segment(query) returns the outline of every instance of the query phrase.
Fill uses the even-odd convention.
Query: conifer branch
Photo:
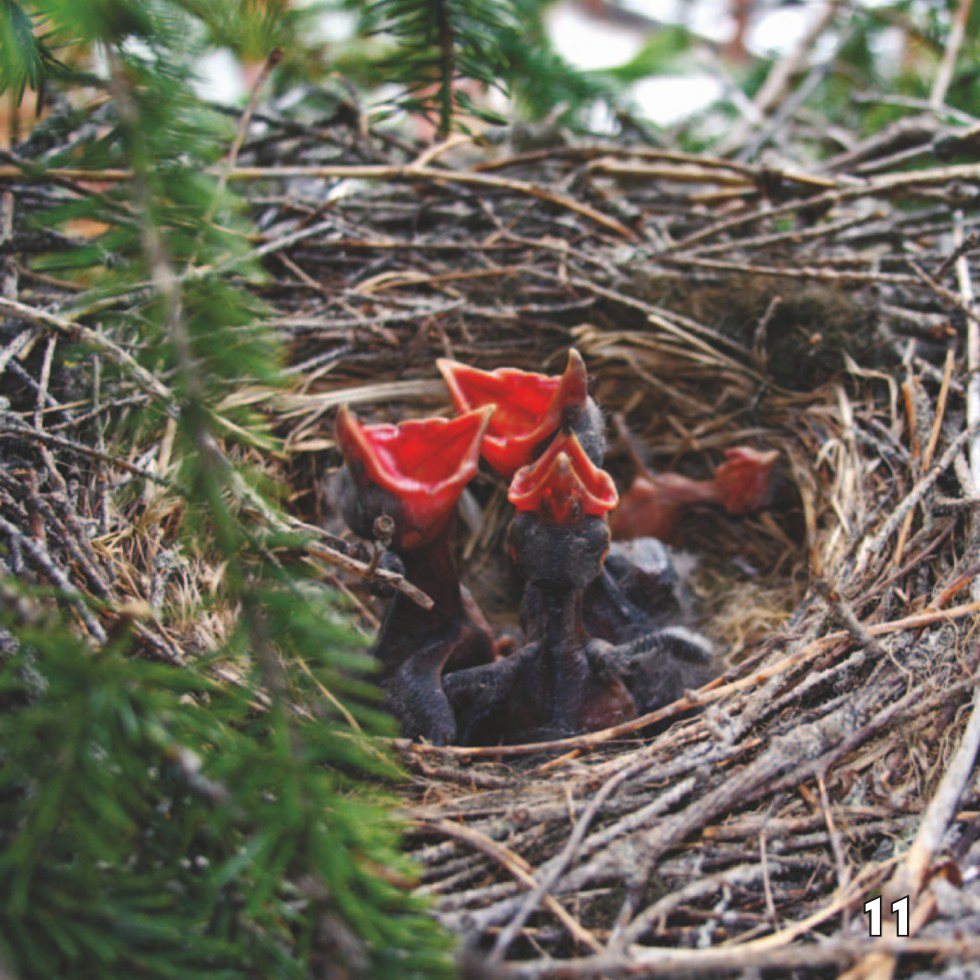
[[[95,147],[122,179],[99,194],[72,197],[71,217],[81,214],[108,228],[112,253],[80,246],[74,257],[83,282],[111,279],[113,297],[83,292],[76,310],[60,315],[6,297],[0,312],[92,348],[119,371],[100,380],[100,401],[133,382],[145,392],[137,442],[167,442],[164,486],[149,501],[177,500],[153,541],[184,560],[204,555],[215,571],[208,603],[235,611],[227,638],[201,656],[186,649],[180,667],[142,661],[133,652],[155,637],[114,599],[115,583],[98,569],[111,629],[74,578],[77,571],[5,515],[0,520],[0,537],[16,554],[14,563],[33,591],[3,578],[10,566],[0,552],[0,743],[0,825],[0,891],[5,895],[4,960],[21,975],[308,976],[326,960],[353,975],[441,977],[449,972],[445,936],[405,887],[409,875],[389,805],[364,780],[392,777],[398,770],[369,736],[391,730],[365,677],[371,665],[352,629],[338,616],[332,592],[287,558],[327,550],[286,516],[236,462],[235,445],[271,446],[261,418],[226,400],[242,383],[274,388],[283,382],[277,340],[261,326],[266,310],[238,285],[240,273],[256,273],[259,255],[241,208],[222,178],[223,126],[185,84],[200,36],[220,32],[238,3],[197,4],[197,0],[118,0],[110,5],[55,5],[49,9],[52,36],[79,39],[106,52],[108,101],[81,152],[84,159]],[[111,451],[84,454],[42,429],[40,409],[18,453],[69,451],[81,465],[113,460]],[[108,408],[107,442],[135,438],[124,413]],[[235,663],[235,682],[214,682],[209,661],[216,657]],[[90,368],[54,346],[51,373]],[[56,597],[71,603],[69,616],[52,608]],[[41,219],[57,226],[58,204]],[[165,608],[152,617],[195,614]],[[6,512],[31,518],[15,501]],[[101,311],[100,330],[85,325]],[[160,521],[147,505],[143,521]]]

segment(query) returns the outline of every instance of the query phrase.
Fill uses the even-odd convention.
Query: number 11
[[[909,908],[910,900],[908,894],[891,903],[891,910],[896,918],[896,932],[898,937],[909,937]],[[881,896],[879,896],[866,902],[863,909],[869,918],[869,936],[874,937],[882,937]]]

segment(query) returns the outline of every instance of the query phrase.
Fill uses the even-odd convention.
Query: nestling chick
[[[456,738],[456,721],[439,681],[444,667],[452,657],[469,664],[492,660],[492,640],[468,615],[456,567],[452,536],[453,512],[464,487],[477,472],[480,444],[493,408],[483,408],[451,420],[437,418],[390,425],[363,426],[345,406],[337,418],[337,440],[346,462],[340,481],[340,506],[346,521],[356,534],[370,539],[377,519],[386,515],[393,523],[392,547],[402,562],[405,577],[434,600],[433,608],[426,610],[401,593],[396,593],[389,606],[374,649],[382,668],[381,682],[393,713],[398,717],[407,736],[444,744]]]
[[[508,531],[510,555],[527,580],[522,612],[526,643],[514,656],[485,667],[456,672],[443,680],[460,723],[460,737],[465,741],[523,741],[558,738],[619,723],[636,715],[636,705],[613,664],[605,660],[583,628],[581,614],[583,591],[598,574],[610,543],[605,516],[618,500],[611,478],[591,462],[575,435],[563,431],[536,462],[517,471],[508,496],[518,511]]]
[[[582,356],[572,347],[563,375],[553,376],[507,368],[487,372],[447,359],[438,359],[437,365],[445,380],[457,411],[463,412],[494,404],[495,410],[483,442],[482,455],[496,472],[508,480],[521,468],[533,460],[556,433],[566,429],[575,433],[582,447],[595,465],[601,465],[607,447],[601,411],[588,394],[588,377]]]
[[[676,473],[651,473],[645,470],[638,473],[611,520],[613,536],[618,540],[648,536],[669,541],[683,511],[697,504],[721,505],[730,515],[745,515],[764,506],[768,498],[771,472],[779,454],[774,451],[759,451],[743,445],[725,450],[726,461],[718,467],[710,480],[695,480]]]

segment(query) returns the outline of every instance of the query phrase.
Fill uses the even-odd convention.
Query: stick
[[[968,428],[976,430],[980,423],[980,326],[977,315],[967,316],[967,421]],[[974,314],[975,297],[969,265],[966,254],[959,254],[955,266],[960,293],[965,309]],[[980,433],[974,432],[968,447],[968,457],[973,485],[968,492],[975,494],[980,491]],[[954,244],[958,249],[964,242],[963,213],[957,210],[954,217]]]
[[[781,59],[774,64],[752,102],[757,116],[764,116],[784,99],[790,88],[793,79],[802,68],[812,52],[817,39],[831,24],[841,4],[841,0],[829,0],[791,50]],[[715,152],[723,155],[740,146],[747,134],[749,128],[744,119],[732,129]]]
[[[33,430],[28,427],[0,425],[0,434],[6,435],[26,441],[34,441],[64,449],[108,464],[130,474],[153,482],[165,487],[171,487],[171,481],[158,475],[105,452],[91,448],[78,441],[72,440],[43,431]]]
[[[240,167],[226,173],[229,181],[311,178],[345,180],[417,181],[446,182],[512,192],[542,200],[578,214],[630,241],[638,236],[618,220],[572,198],[536,184],[476,172],[447,170],[432,167],[373,165],[300,166]],[[88,171],[75,168],[40,170],[34,174],[16,166],[0,166],[0,179],[44,179],[60,176],[80,180],[115,182],[130,180],[133,175],[128,170],[110,169]],[[221,176],[221,169],[209,168],[207,172]]]
[[[817,196],[791,201],[779,206],[760,208],[750,213],[723,220],[693,233],[687,237],[670,245],[666,251],[673,253],[686,251],[693,245],[723,233],[763,220],[767,220],[789,214],[801,208],[817,208],[834,205],[847,200],[891,194],[901,191],[910,191],[918,187],[924,188],[944,185],[950,181],[980,182],[980,164],[965,164],[884,175],[866,180],[841,182],[838,187]]]
[[[972,4],[972,0],[961,0],[953,22],[943,59],[938,70],[930,96],[930,106],[935,112],[943,108],[947,92],[953,76],[957,59],[964,40]]]
[[[252,86],[246,106],[239,123],[227,156],[220,164],[221,172],[202,223],[209,226],[215,216],[230,175],[234,170],[261,92],[266,82],[274,69],[282,59],[283,51],[277,47],[270,52]],[[185,273],[193,269],[203,233],[199,232],[189,259],[186,264]]]
[[[499,936],[488,958],[489,962],[499,963],[529,917],[541,902],[549,899],[549,891],[575,856],[589,827],[605,801],[632,774],[632,767],[626,767],[609,779],[594,796],[577,822],[562,851],[525,900],[518,912]]]
[[[943,472],[950,467],[968,439],[976,434],[973,429],[969,428],[957,435],[938,462],[924,477],[917,482],[903,500],[898,504],[889,518],[875,535],[862,543],[856,563],[858,568],[862,568],[872,554],[880,554],[892,533],[899,529],[906,516],[933,487]]]
[[[600,978],[674,976],[681,974],[714,977],[722,975],[741,975],[763,969],[778,970],[784,976],[798,969],[810,971],[817,967],[846,966],[872,947],[874,941],[849,937],[835,937],[816,943],[802,943],[780,948],[726,947],[695,950],[642,947],[634,947],[623,955],[605,955],[579,960],[541,960],[504,967],[503,976],[531,980],[583,978]],[[980,939],[971,937],[959,939],[934,938],[926,939],[894,939],[878,942],[894,956],[929,956],[970,961],[980,957]]]
[[[951,345],[947,350],[942,381],[937,400],[935,416],[929,438],[921,459],[920,472],[927,471],[931,465],[942,427],[954,363],[954,352]],[[914,510],[910,509],[907,513],[901,527],[893,559],[894,565],[900,565],[914,516]],[[914,419],[914,415],[910,415],[910,419]]]
[[[73,605],[89,632],[100,644],[107,643],[107,635],[101,624],[91,611],[83,594],[71,582],[65,571],[58,566],[40,543],[25,535],[14,525],[0,515],[0,531],[7,535],[10,540],[15,542],[29,557],[36,570],[47,577]]]
[[[311,556],[367,580],[375,579],[392,586],[424,609],[431,609],[434,601],[425,593],[399,574],[385,569],[377,568],[372,571],[367,564],[321,544],[307,543],[304,548]]]
[[[175,409],[176,398],[173,392],[146,370],[129,354],[100,333],[78,323],[10,299],[0,297],[0,309],[43,327],[54,330],[77,342],[81,342],[105,354],[107,358],[128,371],[143,390],[164,402],[168,408]]]
[[[5,246],[13,240],[13,224],[15,200],[12,192],[8,190],[0,194],[0,246]],[[11,299],[16,298],[18,287],[18,277],[15,263],[12,257],[0,259],[0,294]]]
[[[470,827],[446,821],[431,822],[421,821],[414,825],[420,830],[453,838],[469,844],[495,860],[526,887],[534,889],[536,882],[530,865],[520,856],[496,841]],[[546,906],[566,928],[573,938],[597,952],[603,949],[595,938],[553,897],[546,895],[543,900]]]

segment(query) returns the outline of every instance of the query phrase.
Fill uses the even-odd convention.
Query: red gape
[[[730,515],[743,515],[759,509],[767,502],[771,472],[778,457],[778,451],[759,451],[748,447],[740,446],[725,450],[726,461],[715,470],[714,482],[718,489],[718,499]]]
[[[748,514],[764,506],[768,497],[771,472],[778,456],[777,451],[760,451],[747,447],[734,447],[725,451],[726,462],[717,467],[711,480],[694,480],[675,473],[650,474],[642,473],[637,476],[611,519],[613,538],[620,540],[649,536],[665,540],[670,539],[683,510],[695,504],[706,503],[721,505],[731,515]]]
[[[347,406],[342,406],[337,417],[336,434],[341,451],[348,461],[361,464],[369,480],[398,499],[401,505],[404,527],[397,545],[403,549],[409,549],[432,540],[445,526],[464,488],[477,472],[481,442],[494,410],[492,406],[483,407],[453,419],[437,418],[407,421],[396,424],[362,425]]]
[[[536,447],[585,408],[588,396],[587,375],[584,363],[578,352],[573,349],[569,351],[567,367],[561,376],[552,376],[510,368],[501,368],[487,372],[447,359],[438,359],[437,365],[446,382],[456,409],[462,412],[489,405],[497,406],[483,440],[482,455],[501,476],[509,479],[521,467],[529,463]]]
[[[611,476],[591,462],[574,433],[561,433],[535,462],[523,467],[514,475],[508,494],[508,499],[518,511],[546,513],[554,523],[563,524],[573,523],[584,515],[603,516],[616,507],[619,499]]]

